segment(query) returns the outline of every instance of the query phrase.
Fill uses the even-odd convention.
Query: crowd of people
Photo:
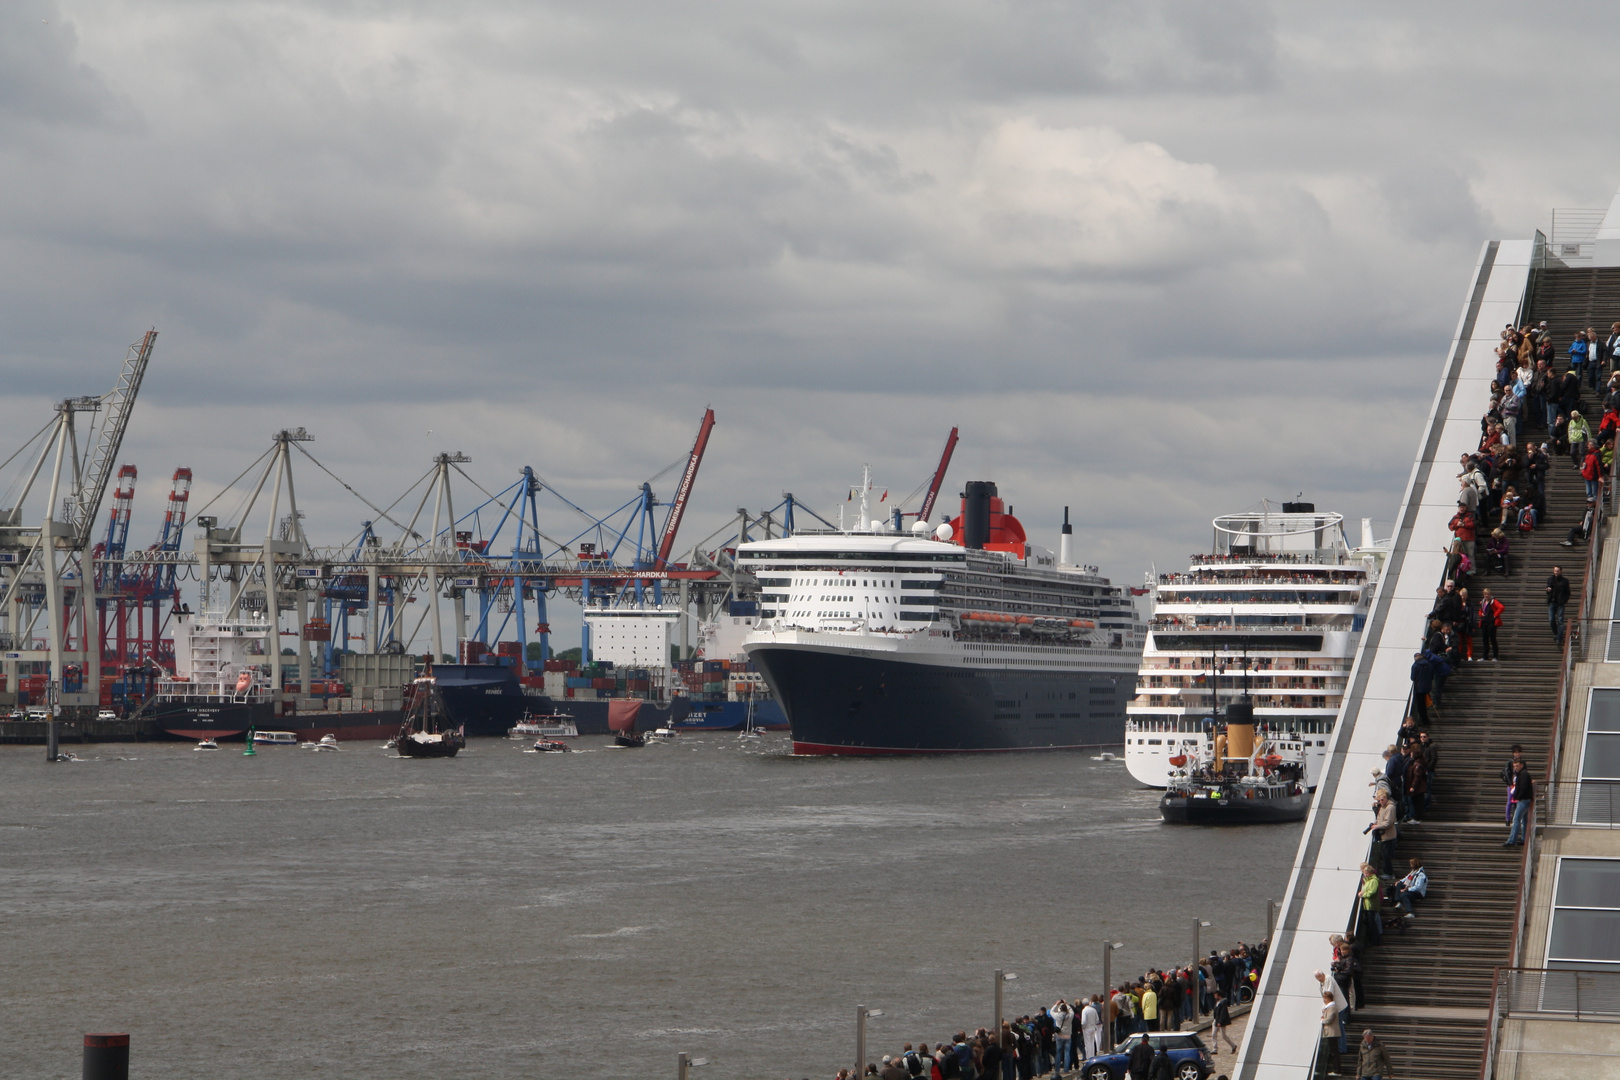
[[[998,1033],[985,1028],[957,1031],[952,1039],[937,1044],[907,1043],[897,1052],[867,1066],[865,1075],[887,1080],[1025,1080],[1048,1075],[1059,1078],[1138,1033],[1178,1031],[1207,1015],[1212,1019],[1211,1041],[1218,1055],[1222,1043],[1234,1054],[1238,1044],[1230,1037],[1231,1005],[1256,985],[1268,951],[1264,942],[1211,953],[1198,964],[1152,970],[1110,989],[1106,1003],[1102,994],[1078,995],[1002,1023]],[[1133,1080],[1148,1080],[1170,1066],[1169,1056],[1141,1039],[1127,1068]],[[851,1069],[841,1069],[835,1080],[854,1080]]]
[[[1591,327],[1577,334],[1568,350],[1569,366],[1560,375],[1552,336],[1544,323],[1503,330],[1477,452],[1463,455],[1445,579],[1428,614],[1411,668],[1412,706],[1384,754],[1384,767],[1373,770],[1369,853],[1361,868],[1358,932],[1331,936],[1330,970],[1316,972],[1323,993],[1320,1075],[1348,1074],[1347,1025],[1354,1009],[1366,1004],[1361,982],[1362,950],[1379,946],[1386,932],[1384,911],[1399,912],[1399,929],[1416,920],[1431,879],[1419,858],[1409,856],[1397,877],[1397,853],[1402,825],[1420,824],[1431,805],[1440,752],[1429,727],[1443,709],[1447,680],[1470,664],[1499,661],[1498,633],[1508,609],[1483,583],[1492,575],[1514,575],[1513,542],[1548,523],[1546,491],[1550,471],[1565,457],[1586,483],[1586,510],[1560,543],[1567,548],[1589,541],[1612,467],[1620,416],[1620,321],[1601,341]],[[1535,787],[1518,745],[1499,775],[1505,789],[1506,847],[1522,845]],[[1556,565],[1544,585],[1549,634],[1560,643],[1564,639],[1571,582]],[[1389,1077],[1388,1053],[1368,1031],[1353,1062],[1357,1077]],[[1595,427],[1583,409],[1583,389],[1600,390]],[[1533,426],[1545,430],[1542,442],[1529,437]]]

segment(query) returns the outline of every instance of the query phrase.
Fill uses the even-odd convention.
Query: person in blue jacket
[[[1419,723],[1426,726],[1430,723],[1427,706],[1427,698],[1432,688],[1434,671],[1426,653],[1420,651],[1415,653],[1410,675],[1413,687],[1413,714]]]

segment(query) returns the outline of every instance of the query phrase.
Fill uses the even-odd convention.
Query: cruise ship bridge
[[[1431,879],[1429,898],[1404,932],[1386,904],[1384,944],[1364,954],[1365,1003],[1349,1026],[1345,1074],[1355,1075],[1355,1045],[1366,1027],[1385,1041],[1397,1077],[1474,1079],[1620,1074],[1620,1025],[1570,1022],[1620,1018],[1620,832],[1616,832],[1620,769],[1605,781],[1589,744],[1594,737],[1618,743],[1607,750],[1620,763],[1620,726],[1620,688],[1608,722],[1599,706],[1593,734],[1586,732],[1591,684],[1620,686],[1620,637],[1610,647],[1616,557],[1605,506],[1590,545],[1560,546],[1584,510],[1585,488],[1567,458],[1554,458],[1548,488],[1548,520],[1533,536],[1514,540],[1512,577],[1476,575],[1473,597],[1489,586],[1507,609],[1501,636],[1502,662],[1466,664],[1453,676],[1432,731],[1441,748],[1432,809],[1421,824],[1402,826],[1397,858],[1420,857]],[[1313,973],[1330,969],[1330,934],[1363,930],[1358,924],[1359,866],[1368,856],[1372,775],[1409,707],[1411,662],[1445,568],[1461,456],[1477,448],[1503,326],[1548,320],[1562,371],[1575,330],[1620,320],[1620,269],[1598,268],[1565,246],[1551,252],[1539,232],[1531,241],[1488,241],[1481,251],[1399,511],[1393,549],[1372,607],[1282,908],[1270,955],[1234,1075],[1242,1080],[1299,1080],[1326,1074],[1318,1055],[1322,998]],[[1503,848],[1505,791],[1497,777],[1513,743],[1521,743],[1541,796],[1539,825],[1524,848]],[[1543,586],[1555,563],[1572,581],[1569,647],[1556,643],[1548,628]],[[1601,410],[1597,394],[1587,389],[1582,405],[1595,431]],[[1546,427],[1533,420],[1527,434],[1539,443]]]

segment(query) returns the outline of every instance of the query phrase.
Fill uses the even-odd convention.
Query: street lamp
[[[994,971],[994,1021],[991,1031],[993,1037],[999,1038],[998,1034],[1002,1023],[1003,1015],[1003,983],[1016,980],[1018,976],[1013,973],[1007,973],[1000,969]]]
[[[1211,926],[1210,922],[1194,918],[1192,922],[1192,951],[1191,988],[1195,1001],[1195,1019],[1202,1015],[1202,1003],[1198,977],[1201,960],[1200,937],[1200,929]]]
[[[856,1054],[857,1060],[855,1076],[860,1077],[866,1068],[866,1020],[870,1017],[880,1017],[884,1015],[882,1009],[872,1009],[865,1005],[856,1005]]]
[[[1123,942],[1113,942],[1103,939],[1103,994],[1101,1010],[1102,1014],[1101,1019],[1105,1032],[1103,1043],[1108,1053],[1112,1053],[1115,1045],[1114,1033],[1114,1025],[1109,1015],[1110,1011],[1109,1007],[1111,999],[1111,956],[1113,951],[1123,947]]]
[[[689,1068],[706,1066],[709,1062],[708,1058],[692,1058],[687,1054],[683,1052],[677,1055],[677,1080],[689,1080]]]

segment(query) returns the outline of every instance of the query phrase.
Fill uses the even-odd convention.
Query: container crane
[[[658,547],[654,569],[666,569],[669,556],[673,548],[677,533],[712,430],[716,423],[713,408],[706,408],[695,443],[690,453],[686,468],[670,508]]]
[[[958,428],[953,426],[949,434],[940,462],[932,479],[918,514],[918,521],[929,520],[958,441]]]

